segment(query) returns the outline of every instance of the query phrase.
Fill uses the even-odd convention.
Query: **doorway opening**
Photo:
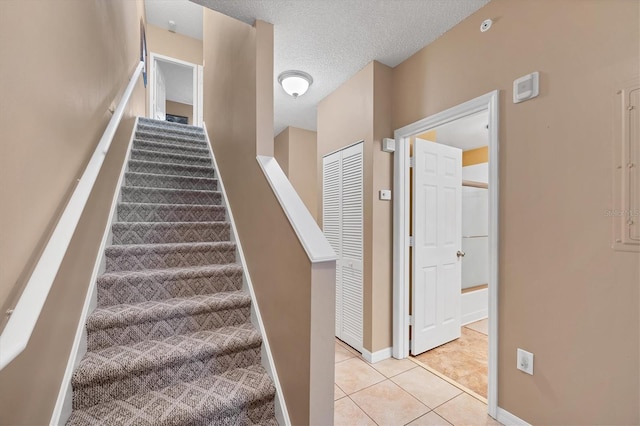
[[[399,129],[395,131],[396,149],[394,161],[394,251],[393,356],[398,359],[420,354],[417,359],[435,371],[487,399],[489,415],[497,416],[497,350],[498,228],[498,92],[494,91],[462,104]],[[484,350],[486,374],[479,370]],[[475,383],[484,374],[484,383]]]
[[[150,118],[197,126],[201,127],[203,122],[203,110],[202,106],[203,96],[203,88],[202,81],[203,77],[202,66],[177,59],[154,53],[150,53],[150,60],[149,81],[150,85],[148,114]]]

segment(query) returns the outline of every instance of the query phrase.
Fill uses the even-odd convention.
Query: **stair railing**
[[[26,348],[66,252],[97,178],[107,153],[139,77],[145,64],[141,61],[135,69],[131,77],[123,95],[80,179],[63,212],[18,301],[12,311],[6,313],[11,315],[0,337],[0,371]]]

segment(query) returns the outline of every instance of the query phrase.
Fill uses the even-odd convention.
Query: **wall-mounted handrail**
[[[27,283],[0,337],[0,370],[4,367],[24,350],[27,345],[79,221],[125,110],[145,63],[140,62],[133,73],[121,99],[81,177]]]

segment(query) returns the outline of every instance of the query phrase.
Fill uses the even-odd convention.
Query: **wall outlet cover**
[[[517,351],[517,368],[522,371],[528,374],[533,375],[533,369],[534,355],[531,353],[522,349],[518,348]]]

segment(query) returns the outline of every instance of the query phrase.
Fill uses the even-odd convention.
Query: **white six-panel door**
[[[461,249],[461,235],[462,153],[460,149],[416,138],[414,145],[415,160],[413,174],[413,225],[412,234],[414,239],[413,258],[411,352],[416,355],[460,337],[461,259],[458,254]]]
[[[336,336],[358,350],[362,351],[363,333],[363,143],[359,143],[327,156],[323,160],[323,228],[326,236],[338,257],[336,265]]]

